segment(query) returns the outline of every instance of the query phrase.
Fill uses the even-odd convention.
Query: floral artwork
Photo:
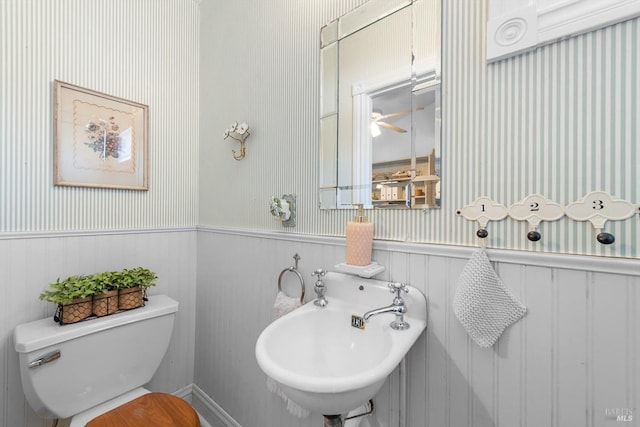
[[[55,185],[138,190],[148,190],[148,167],[147,163],[148,139],[148,106],[59,81],[55,81],[55,146],[54,169]]]
[[[86,125],[86,132],[88,140],[90,141],[83,143],[99,155],[102,160],[106,160],[110,157],[119,158],[121,150],[121,138],[119,132],[119,127],[117,123],[115,123],[113,115],[108,121],[99,119],[97,124],[91,121]]]

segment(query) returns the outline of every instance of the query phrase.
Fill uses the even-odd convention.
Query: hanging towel
[[[287,409],[291,414],[300,418],[308,417],[310,413],[305,409],[289,398],[281,389],[276,381],[269,377],[268,376],[266,381],[268,390],[276,394],[286,403]],[[274,320],[300,307],[302,303],[299,298],[293,298],[288,296],[281,291],[279,291],[274,302]]]
[[[288,412],[297,417],[302,418],[308,417],[311,413],[309,411],[299,405],[288,397],[281,389],[276,381],[269,377],[267,377],[267,388],[272,392],[279,396],[286,404]]]
[[[276,297],[273,308],[274,312],[274,319],[281,317],[290,312],[301,306],[302,304],[299,298],[295,298],[287,296],[283,291],[279,291]]]
[[[484,249],[480,248],[472,256],[461,273],[453,303],[454,313],[465,329],[476,343],[483,348],[491,347],[498,339],[505,329],[518,320],[526,314],[526,307],[518,301],[503,283],[493,268]]]

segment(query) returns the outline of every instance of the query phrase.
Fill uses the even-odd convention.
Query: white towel
[[[308,417],[311,413],[309,411],[299,405],[288,397],[281,389],[276,381],[269,377],[267,377],[267,388],[272,392],[279,396],[286,404],[288,412],[297,417],[302,418]]]
[[[461,273],[453,303],[454,313],[472,338],[479,346],[484,348],[491,347],[498,339],[505,329],[518,320],[526,314],[526,307],[516,299],[510,291],[503,283],[493,268],[484,249],[482,248],[473,254]]]
[[[290,312],[301,306],[302,304],[299,298],[293,298],[288,296],[280,290],[276,297],[273,308],[274,312],[274,319],[281,317]]]
[[[299,405],[288,397],[281,389],[276,381],[269,377],[267,377],[267,388],[272,392],[279,396],[286,403],[287,409],[291,414],[301,418],[309,417],[309,411]],[[279,290],[274,303],[274,320],[300,307],[302,304],[299,298],[291,298]]]

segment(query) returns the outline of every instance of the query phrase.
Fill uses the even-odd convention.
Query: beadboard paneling
[[[452,302],[460,273],[471,251],[467,248],[451,247],[439,254],[437,246],[375,242],[374,258],[388,269],[379,275],[380,280],[404,281],[424,292],[428,299],[428,329],[407,356],[408,398],[406,411],[401,411],[398,398],[400,391],[398,372],[394,372],[375,399],[377,416],[381,427],[398,427],[402,415],[410,427],[513,426],[604,426],[606,408],[639,408],[640,404],[637,358],[639,353],[640,273],[637,269],[618,270],[618,264],[595,258],[555,255],[556,263],[548,266],[548,255],[523,252],[517,259],[510,258],[512,251],[487,251],[501,279],[528,309],[526,317],[508,329],[492,349],[482,349],[474,344],[453,314]],[[301,256],[299,268],[306,282],[308,302],[314,298],[311,272],[318,267],[329,268],[344,259],[344,240],[265,232],[247,233],[240,230],[202,228],[198,233],[198,254],[195,383],[242,426],[263,425],[265,419],[273,426],[322,427],[322,417],[317,413],[305,420],[289,415],[280,399],[268,391],[254,355],[256,338],[270,321],[280,271],[291,265],[294,252]],[[618,261],[633,267],[635,260]]]
[[[59,277],[63,278],[73,274],[85,274],[103,271],[143,266],[155,271],[158,276],[157,286],[149,289],[149,294],[167,294],[180,303],[168,352],[149,385],[152,390],[173,392],[193,383],[195,318],[196,230],[163,231],[144,231],[121,233],[116,232],[99,234],[93,233],[62,235],[46,234],[7,238],[0,236],[0,385],[0,427],[49,427],[52,420],[41,420],[31,409],[25,399],[21,384],[17,353],[14,349],[13,330],[17,324],[54,316],[54,304],[38,301],[38,295]]]
[[[443,0],[442,209],[428,212],[395,210],[373,211],[368,215],[375,224],[375,239],[475,246],[477,224],[455,216],[455,211],[483,195],[508,206],[531,194],[540,193],[563,206],[599,189],[636,204],[640,202],[640,152],[637,148],[640,88],[636,77],[640,71],[640,18],[555,43],[525,54],[487,65],[485,58],[485,34],[488,0]],[[318,210],[319,102],[319,30],[322,25],[365,2],[355,1],[292,2],[247,0],[223,3],[207,0],[202,2],[203,27],[201,75],[217,77],[202,80],[202,115],[200,224],[266,230],[281,230],[281,225],[270,217],[267,205],[269,196],[295,192],[299,200],[296,233],[342,237],[354,211],[322,211]],[[488,247],[543,252],[637,258],[640,254],[640,223],[635,219],[608,222],[605,228],[616,236],[616,243],[608,246],[597,243],[592,225],[565,219],[539,226],[543,239],[535,244],[525,239],[529,224],[508,219],[490,224]],[[246,159],[239,163],[231,158],[232,144],[218,136],[233,120],[246,120],[252,127]],[[229,16],[241,17],[241,25]],[[232,205],[230,209],[221,208],[221,203]]]
[[[115,229],[155,227],[195,226],[197,222],[199,62],[199,5],[192,0],[171,0],[159,2],[152,0],[48,0],[44,1],[2,0],[0,8],[0,232]],[[149,166],[149,191],[128,191],[53,186],[53,83],[57,79],[148,105],[150,113]]]

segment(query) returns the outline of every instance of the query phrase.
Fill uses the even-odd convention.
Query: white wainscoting
[[[614,260],[598,257],[555,255],[489,250],[489,255],[503,281],[528,308],[526,317],[508,329],[493,349],[481,349],[472,342],[453,314],[451,304],[459,275],[473,249],[450,246],[406,244],[376,241],[374,247],[374,258],[387,267],[380,279],[407,282],[423,291],[429,300],[429,323],[427,333],[419,339],[407,358],[408,387],[406,411],[399,411],[399,373],[394,373],[375,399],[377,417],[382,427],[399,427],[402,417],[410,427],[510,426],[606,426],[605,410],[615,408],[640,408],[638,356],[640,352],[640,273],[637,260]],[[245,232],[227,229],[201,228],[198,234],[198,254],[195,382],[198,388],[240,426],[322,427],[322,417],[317,414],[301,420],[289,415],[280,399],[266,390],[264,375],[255,362],[254,347],[258,335],[270,321],[278,274],[291,264],[294,253],[301,255],[299,267],[306,281],[309,300],[313,298],[311,271],[319,267],[330,268],[344,258],[343,239],[267,232]]]
[[[493,349],[483,350],[472,343],[452,313],[451,304],[458,276],[473,248],[376,241],[373,257],[388,268],[379,278],[407,282],[421,289],[429,298],[429,325],[427,333],[419,340],[407,359],[408,386],[406,411],[399,410],[400,377],[396,371],[375,398],[376,412],[382,427],[397,427],[404,416],[407,426],[451,427],[466,426],[604,426],[606,408],[640,408],[638,356],[640,349],[640,272],[637,261],[488,250],[503,280],[528,308],[527,317],[510,328]],[[154,390],[176,391],[194,382],[194,405],[207,401],[211,426],[292,426],[321,427],[320,415],[301,420],[289,415],[278,397],[268,392],[254,356],[255,339],[270,320],[278,273],[291,264],[294,252],[301,255],[299,267],[307,282],[308,300],[313,298],[311,271],[319,267],[330,268],[344,257],[343,239],[280,233],[203,228],[199,231],[180,230],[22,235],[2,235],[0,239],[0,426],[5,427],[49,427],[52,422],[39,419],[30,409],[23,396],[11,334],[16,324],[53,315],[53,306],[36,300],[39,293],[57,277],[142,264],[158,272],[160,279],[153,293],[165,293],[181,302],[169,354],[149,386]]]
[[[39,301],[38,296],[52,282],[58,277],[139,266],[144,266],[156,272],[159,278],[156,287],[149,290],[149,294],[166,294],[177,300],[180,304],[169,349],[158,371],[148,386],[151,390],[172,392],[193,383],[195,314],[196,230],[192,229],[154,230],[84,233],[0,234],[0,427],[51,427],[51,420],[40,419],[30,408],[24,397],[20,380],[18,358],[13,345],[13,330],[18,324],[54,315],[54,304]]]

